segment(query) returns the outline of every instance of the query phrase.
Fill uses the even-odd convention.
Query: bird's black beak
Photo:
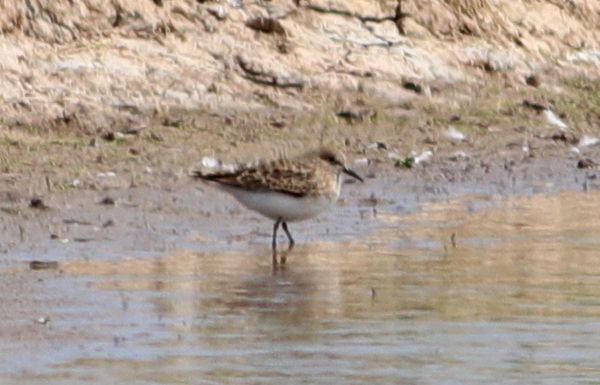
[[[348,167],[343,167],[342,171],[346,174],[360,181],[360,182],[364,182],[364,181],[357,173],[352,170],[347,168]]]

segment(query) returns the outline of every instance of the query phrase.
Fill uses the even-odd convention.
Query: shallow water
[[[447,202],[426,204],[418,212],[403,216],[378,207],[379,231],[345,243],[323,242],[297,246],[283,270],[271,269],[268,243],[248,251],[223,254],[183,251],[163,256],[128,257],[100,260],[83,258],[61,262],[61,271],[34,272],[18,267],[4,270],[2,279],[17,282],[19,289],[4,300],[2,350],[10,353],[3,356],[0,383],[24,384],[119,383],[136,384],[173,383],[224,384],[426,384],[537,383],[600,384],[600,216],[600,194],[565,193],[560,195],[511,198],[469,196]],[[50,317],[46,326],[33,322],[33,314]],[[11,330],[22,330],[21,323],[27,323],[27,332],[16,336]],[[37,274],[38,279],[31,283],[30,274]]]

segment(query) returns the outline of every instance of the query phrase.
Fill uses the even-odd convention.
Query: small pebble
[[[587,159],[582,159],[578,161],[577,166],[577,168],[582,169],[587,169],[595,167],[597,165],[592,159],[586,158]]]
[[[35,323],[42,324],[40,325],[45,325],[50,322],[50,318],[46,316],[42,317],[40,317],[35,320]]]
[[[114,206],[115,204],[115,200],[113,198],[109,197],[104,197],[99,203],[99,204],[104,205],[109,205]]]
[[[30,207],[36,209],[45,210],[49,208],[43,201],[41,198],[32,198],[30,202]]]

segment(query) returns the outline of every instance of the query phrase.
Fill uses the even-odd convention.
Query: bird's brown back
[[[275,161],[264,162],[254,166],[242,167],[232,172],[219,172],[210,174],[194,173],[195,177],[219,183],[223,185],[254,191],[274,191],[298,197],[316,195],[320,192],[335,189],[335,180],[325,164],[319,164],[320,159],[306,159],[298,160],[280,159]]]

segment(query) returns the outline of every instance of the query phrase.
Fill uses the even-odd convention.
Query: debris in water
[[[29,266],[31,270],[45,270],[56,269],[60,266],[59,265],[57,261],[46,261],[34,260],[29,262]]]

